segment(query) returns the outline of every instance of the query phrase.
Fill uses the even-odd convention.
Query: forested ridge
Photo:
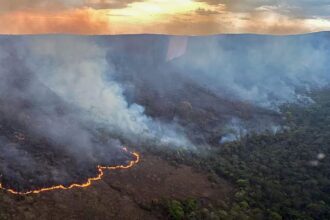
[[[170,218],[177,219],[305,219],[330,219],[330,162],[329,158],[330,152],[330,89],[312,93],[312,97],[315,102],[307,106],[295,105],[284,105],[281,110],[286,122],[285,129],[276,134],[270,132],[262,134],[251,134],[238,141],[217,146],[207,153],[203,154],[194,154],[182,151],[172,151],[167,153],[167,159],[173,159],[180,163],[187,163],[208,171],[212,180],[212,174],[230,180],[236,188],[232,198],[228,199],[227,203],[218,208],[206,209],[198,206],[198,201],[167,201],[163,203]],[[190,204],[195,204],[193,211]]]

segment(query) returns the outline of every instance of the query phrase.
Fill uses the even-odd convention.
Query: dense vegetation
[[[287,129],[279,133],[253,134],[246,137],[239,141],[220,146],[213,150],[210,154],[202,156],[184,152],[168,153],[167,157],[208,169],[212,173],[231,181],[236,185],[237,190],[234,194],[232,199],[209,215],[204,215],[203,219],[296,219],[330,219],[330,114],[330,90],[318,91],[313,96],[314,103],[308,106],[291,105],[283,106],[282,111],[286,117]],[[186,209],[186,201],[168,201],[163,205],[172,219],[193,219],[192,212],[196,219],[200,219],[202,215],[195,215],[203,209],[196,204],[192,207],[196,210]]]

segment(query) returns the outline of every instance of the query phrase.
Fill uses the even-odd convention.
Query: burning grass
[[[44,192],[55,190],[67,190],[75,188],[85,188],[91,186],[92,183],[96,181],[101,180],[104,175],[104,170],[128,169],[132,167],[139,162],[140,158],[139,154],[135,152],[129,152],[135,159],[124,165],[110,166],[104,166],[98,165],[97,168],[98,174],[94,177],[92,177],[88,178],[86,182],[82,183],[73,183],[67,186],[60,184],[62,185],[56,185],[48,187],[42,187],[40,188],[27,191],[18,191],[12,188],[6,188],[1,182],[0,185],[0,189],[4,190],[12,194],[19,195],[38,194]],[[123,151],[128,152],[127,148],[123,148]]]

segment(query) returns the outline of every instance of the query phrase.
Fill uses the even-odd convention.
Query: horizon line
[[[91,34],[69,33],[39,33],[35,34],[31,33],[23,34],[12,34],[0,33],[0,36],[14,36],[12,37],[19,36],[74,36],[83,37],[114,36],[166,36],[187,37],[204,37],[232,35],[246,35],[267,36],[280,37],[285,36],[299,36],[324,33],[330,33],[330,29],[329,31],[323,31],[307,32],[303,33],[283,34],[277,34],[259,33],[245,32],[247,33],[241,32],[243,33],[227,33],[209,34],[193,35],[177,34],[155,33],[134,33],[112,34]]]

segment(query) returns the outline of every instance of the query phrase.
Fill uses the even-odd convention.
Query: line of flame
[[[132,167],[140,161],[140,156],[138,153],[134,152],[130,152],[131,154],[135,156],[135,160],[130,161],[128,165],[108,166],[98,166],[98,175],[95,177],[88,178],[87,182],[80,184],[74,183],[68,186],[67,187],[63,185],[59,185],[43,188],[38,189],[24,192],[15,191],[15,190],[7,188],[4,188],[0,182],[0,189],[1,189],[15,195],[22,195],[37,194],[48,191],[57,190],[68,190],[74,188],[84,188],[89,187],[92,183],[96,181],[101,180],[104,174],[104,170],[105,170],[128,169]],[[125,148],[123,148],[124,151],[129,151]]]

